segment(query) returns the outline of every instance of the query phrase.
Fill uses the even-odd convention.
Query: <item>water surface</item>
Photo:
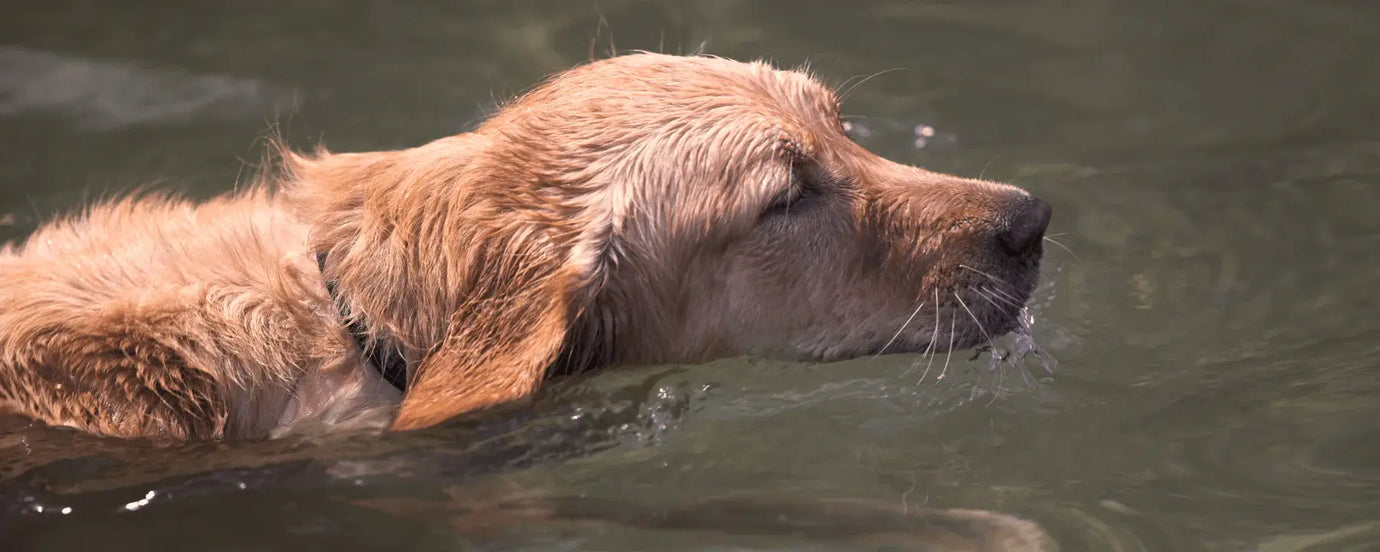
[[[616,48],[708,53],[809,66],[830,83],[891,69],[850,91],[845,107],[866,145],[890,158],[962,175],[1004,180],[1026,187],[1056,206],[1052,236],[1070,250],[1048,247],[1044,284],[1034,303],[1035,337],[1060,365],[1034,389],[963,354],[942,381],[916,368],[916,355],[817,365],[731,359],[706,366],[625,369],[555,386],[530,409],[502,412],[405,435],[159,449],[4,420],[0,436],[0,542],[5,550],[395,550],[785,550],[883,547],[868,534],[906,531],[917,508],[986,508],[1037,521],[1068,550],[1380,551],[1380,328],[1374,291],[1380,280],[1380,140],[1373,120],[1380,106],[1380,4],[1360,1],[1207,0],[1189,3],[1075,0],[947,2],[578,2],[504,3],[49,1],[0,4],[0,240],[18,239],[54,213],[150,183],[200,197],[229,190],[251,173],[271,124],[302,148],[321,142],[337,150],[404,147],[470,128],[501,100],[555,71]],[[935,135],[917,145],[916,125],[930,126]],[[822,504],[858,504],[829,514]]]

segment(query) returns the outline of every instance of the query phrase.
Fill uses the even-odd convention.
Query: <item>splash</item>
[[[621,425],[616,429],[620,433],[633,435],[638,443],[645,445],[651,445],[659,442],[669,434],[679,429],[682,421],[697,401],[701,399],[713,386],[701,385],[694,387],[687,383],[678,383],[658,385],[648,399],[639,406],[635,421]]]
[[[982,385],[973,385],[971,400],[984,392],[991,393],[994,400],[1005,393],[1005,374],[1008,370],[1016,372],[1028,388],[1037,389],[1040,385],[1048,383],[1058,364],[1057,360],[1039,346],[1033,334],[1035,319],[1029,308],[1025,307],[1017,315],[1018,324],[1016,329],[985,347],[979,348],[975,360],[985,353],[989,356],[987,367],[993,378],[993,389],[987,389]],[[1044,372],[1038,378],[1031,371],[1031,366],[1036,366]]]

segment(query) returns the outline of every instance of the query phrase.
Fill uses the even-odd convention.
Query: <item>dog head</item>
[[[969,347],[1011,330],[1036,283],[1050,206],[1016,187],[940,174],[886,160],[851,141],[844,131],[836,95],[806,74],[717,58],[638,54],[599,61],[559,74],[503,108],[476,131],[405,151],[289,158],[302,208],[313,225],[315,248],[330,255],[327,276],[338,281],[346,307],[379,337],[402,346],[415,366],[397,427],[415,427],[530,392],[551,366],[580,369],[619,363],[693,362],[744,354],[793,359],[835,360],[883,352],[939,351]]]

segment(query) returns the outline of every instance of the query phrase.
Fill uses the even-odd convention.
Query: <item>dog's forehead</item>
[[[578,87],[598,87],[611,95],[649,93],[668,100],[682,99],[699,100],[715,99],[773,111],[794,118],[814,118],[835,119],[838,114],[838,101],[832,90],[805,72],[780,69],[765,61],[744,62],[709,56],[676,56],[660,54],[642,53],[596,61],[564,75],[576,81],[569,84]]]
[[[806,73],[779,69],[766,62],[743,62],[706,56],[689,57],[642,53],[594,61],[554,76],[507,106],[483,125],[477,132],[506,136],[508,141],[533,149],[565,143],[561,155],[568,159],[574,154],[592,154],[591,166],[607,166],[625,159],[640,159],[638,152],[687,153],[687,148],[725,157],[779,160],[783,152],[792,157],[812,157],[822,143],[843,136],[836,97],[830,89]],[[532,140],[532,135],[549,135],[560,140]]]

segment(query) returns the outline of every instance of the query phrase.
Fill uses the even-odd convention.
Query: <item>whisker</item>
[[[1081,260],[1070,248],[1048,236],[1044,236],[1043,239],[1061,248],[1071,255],[1077,262],[1081,263]]]
[[[998,366],[996,378],[997,378],[997,385],[992,397],[985,406],[990,407],[995,402],[1002,392],[1002,388],[1004,383],[1004,371]]]
[[[904,124],[899,121],[885,117],[859,114],[841,114],[838,118],[846,120],[855,119],[865,119],[874,121],[878,121],[895,125],[900,125]]]
[[[886,344],[874,355],[867,362],[868,365],[874,360],[883,354],[884,351],[894,343],[909,324],[916,316],[926,303],[923,300],[916,308],[910,316],[901,326]]]
[[[927,375],[931,369],[936,351],[935,346],[937,339],[937,333],[939,328],[940,318],[938,295],[938,288],[935,288],[935,302],[934,306],[935,314],[935,322],[931,339],[925,354],[929,357],[924,371],[921,377],[917,382],[917,385],[923,382]]]
[[[986,339],[988,343],[992,343],[992,337],[985,329],[973,312],[957,293],[953,293],[953,296],[970,316],[973,320]]]
[[[925,350],[921,352],[921,359],[913,363],[902,373],[900,377],[903,378],[916,368],[925,357],[928,356],[932,358],[931,352],[934,347],[934,337],[933,335],[931,341],[927,346]],[[925,375],[928,373],[928,366],[922,375],[921,379],[917,381],[917,385],[924,380]]]
[[[1008,305],[1018,309],[1025,307],[1013,298],[1012,298],[997,294],[995,290],[991,289],[985,288],[969,288],[975,291],[985,298],[999,300]]]
[[[1010,292],[1002,290],[995,288],[981,288],[993,294],[994,297],[1003,298],[1015,304],[1018,308],[1023,306],[1023,302],[1017,297]]]
[[[958,265],[961,269],[965,269],[986,277],[998,284],[1009,287],[1014,287],[1012,284],[988,273],[963,264]]]
[[[1023,308],[1025,303],[1021,298],[1017,297],[1012,293],[1007,291],[1004,291],[994,287],[995,288],[986,288],[996,296],[1003,297]]]
[[[986,163],[980,171],[977,179],[981,181],[986,170],[990,167],[992,163],[1002,155],[1002,153],[998,152]]]
[[[1023,303],[1020,298],[1014,295],[1012,291],[1005,290],[1000,287],[994,287],[988,290],[995,294],[1006,298],[1014,302],[1019,304]],[[972,271],[991,279],[994,283],[1015,288],[1011,284],[1000,279],[992,275],[965,265],[959,264],[960,268]]]
[[[847,87],[856,80],[865,77],[865,75],[857,74],[849,77],[842,82],[837,85],[836,89],[842,89],[845,87]]]
[[[946,375],[952,355],[953,350],[954,336],[956,325],[956,312],[951,318],[951,328],[949,336],[950,337],[948,351],[946,355],[946,361],[940,373],[937,377],[936,381],[942,381]]]
[[[841,102],[847,98],[853,91],[863,84],[876,77],[892,72],[909,69],[905,67],[894,67],[876,72],[861,79],[854,83],[838,95],[839,101]]]
[[[985,294],[981,291],[975,288],[967,288],[978,296],[994,306],[1000,309],[1006,308],[1005,306],[998,303],[991,297]]]

